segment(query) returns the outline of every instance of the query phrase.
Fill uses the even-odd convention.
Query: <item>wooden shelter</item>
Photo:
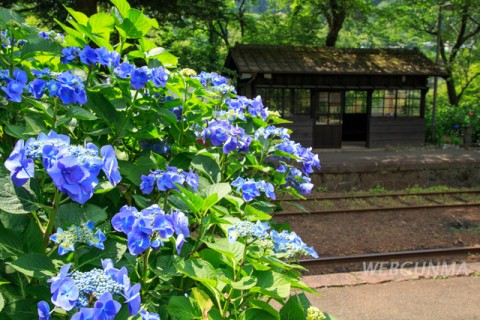
[[[224,67],[237,72],[237,92],[248,97],[262,96],[263,104],[271,110],[276,110],[285,118],[294,122],[287,126],[293,130],[292,139],[305,145],[317,148],[340,148],[343,141],[363,141],[366,147],[403,146],[417,146],[425,144],[425,98],[428,90],[427,83],[429,76],[446,76],[445,70],[428,59],[417,49],[349,49],[318,47],[279,46],[269,45],[246,45],[236,44],[229,53]]]

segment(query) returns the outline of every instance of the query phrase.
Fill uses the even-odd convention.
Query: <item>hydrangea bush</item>
[[[310,305],[303,291],[316,293],[301,281],[302,268],[298,263],[299,256],[318,254],[285,226],[271,223],[270,219],[279,208],[279,203],[271,201],[284,196],[302,197],[314,188],[308,175],[320,167],[318,156],[291,140],[287,129],[279,127],[284,121],[264,106],[260,97],[252,99],[236,95],[233,86],[221,75],[178,68],[177,59],[162,48],[157,48],[148,33],[159,24],[122,0],[111,0],[113,5],[110,13],[99,13],[89,17],[70,9],[71,19],[66,23],[58,21],[66,35],[35,30],[13,12],[0,8],[0,113],[1,155],[5,165],[0,171],[0,312],[5,319],[320,319],[330,317]]]

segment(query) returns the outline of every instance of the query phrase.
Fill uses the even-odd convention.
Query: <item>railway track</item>
[[[284,200],[283,202],[288,209],[275,214],[285,216],[308,214],[350,213],[385,211],[416,210],[446,208],[471,207],[480,206],[480,190],[466,190],[463,191],[423,192],[413,193],[398,193],[380,194],[337,196],[314,197],[303,200]],[[316,210],[320,207],[327,208],[322,210]],[[292,211],[296,208],[301,211]]]
[[[392,212],[399,211],[411,215],[416,210],[422,211],[430,209],[445,210],[452,208],[465,208],[480,207],[480,190],[465,190],[463,191],[423,192],[411,193],[399,193],[338,196],[332,196],[312,197],[298,202],[304,209],[296,208],[292,201],[284,201],[288,211],[283,211],[276,214],[281,221],[285,220],[294,225],[296,220],[295,216],[301,215],[313,224],[319,222],[312,215],[326,215],[338,213],[343,217],[348,217],[352,214],[351,223],[357,223],[359,216],[355,213],[365,213],[371,219],[375,219],[372,213],[379,212]],[[346,247],[338,255],[322,256],[317,259],[308,259],[300,260],[300,264],[309,270],[310,274],[352,271],[360,271],[369,263],[381,262],[391,266],[400,265],[404,262],[415,263],[423,261],[431,261],[429,262],[467,260],[469,255],[480,255],[480,245],[476,245],[477,242],[462,244],[446,243],[444,248],[425,240],[419,250],[413,245],[412,250],[406,249],[410,246],[404,246],[406,250],[400,251],[390,251],[387,246],[379,245],[390,252],[373,253],[364,253],[360,251],[350,250]],[[380,249],[375,245],[366,250],[373,252]],[[342,217],[342,221],[350,221]],[[310,242],[314,247],[316,242]],[[464,227],[460,220],[456,220]],[[452,215],[453,222],[456,217]],[[391,223],[386,227],[391,228]],[[349,235],[354,237],[354,232]],[[431,244],[432,248],[426,249]],[[310,234],[306,233],[307,239]],[[320,249],[322,244],[317,245]],[[363,221],[362,227],[366,225]],[[332,234],[334,240],[336,235]]]

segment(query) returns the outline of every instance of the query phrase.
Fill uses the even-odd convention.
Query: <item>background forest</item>
[[[474,126],[474,141],[478,141],[480,127],[477,123],[480,112],[478,97],[480,86],[480,49],[478,45],[480,34],[480,0],[256,0],[131,0],[132,6],[143,9],[146,14],[158,20],[160,28],[150,35],[157,43],[179,57],[179,66],[188,66],[198,70],[221,72],[229,48],[236,43],[253,44],[285,44],[292,45],[376,48],[391,47],[417,47],[432,60],[444,65],[450,76],[439,80],[437,104],[436,142],[460,141],[463,126]],[[26,17],[30,23],[50,28],[58,28],[55,20],[64,21],[69,17],[63,5],[71,7],[90,15],[97,11],[108,10],[110,5],[104,0],[0,0],[0,6],[12,8]],[[427,127],[431,125],[431,111],[427,109],[426,115]],[[430,90],[427,108],[431,108],[434,90]]]

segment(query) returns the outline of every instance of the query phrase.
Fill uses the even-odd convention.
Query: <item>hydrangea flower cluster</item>
[[[118,168],[118,162],[113,147],[109,145],[103,146],[100,151],[101,158],[98,154],[98,149],[93,143],[86,143],[85,146],[70,145],[70,137],[52,131],[47,135],[41,133],[37,139],[31,138],[25,143],[22,139],[17,142],[14,149],[5,163],[5,167],[9,170],[12,181],[17,188],[23,185],[34,176],[34,160],[41,158],[44,168],[52,179],[54,184],[62,193],[67,194],[73,201],[83,204],[93,196],[95,187],[98,183],[97,177],[101,170],[105,173],[111,184],[115,185],[122,180]]]
[[[228,238],[230,243],[234,243],[239,238],[245,238],[249,239],[260,240],[263,242],[270,242],[271,245],[267,244],[263,244],[264,247],[272,247],[275,253],[284,254],[289,258],[299,255],[310,255],[315,258],[319,258],[313,247],[308,247],[295,232],[289,232],[285,230],[281,232],[278,232],[270,229],[267,223],[263,223],[259,221],[255,223],[248,221],[240,221],[234,223],[228,230]]]
[[[114,51],[108,51],[108,49],[104,47],[98,48],[92,48],[87,45],[82,49],[75,47],[67,47],[62,49],[61,57],[60,59],[62,64],[68,64],[78,59],[84,64],[88,66],[97,64],[111,68],[117,67],[120,63],[120,56],[118,52]]]
[[[5,92],[7,100],[15,102],[21,102],[22,98],[21,96],[23,92],[27,85],[28,79],[26,72],[19,69],[13,70],[12,78],[9,77],[9,72],[7,71],[0,70],[2,74],[2,80],[5,81],[6,86],[2,86],[1,89]]]
[[[275,137],[279,139],[285,140],[290,138],[290,135],[288,129],[279,127],[276,127],[271,125],[265,128],[263,126],[256,130],[255,134],[254,135],[255,139],[259,139],[261,137],[268,139],[272,137]]]
[[[168,73],[163,67],[159,67],[151,69],[145,66],[138,68],[134,65],[127,62],[123,62],[114,69],[114,73],[119,77],[123,79],[130,78],[130,85],[136,90],[144,89],[148,82],[151,81],[155,87],[165,87],[168,79]]]
[[[156,250],[175,234],[178,235],[175,242],[178,255],[186,239],[191,235],[188,226],[188,217],[182,212],[178,210],[174,210],[171,214],[167,214],[157,205],[153,205],[139,212],[135,207],[123,206],[117,214],[112,218],[111,222],[114,229],[127,235],[129,252],[133,255],[140,255],[147,249],[151,248]]]
[[[78,243],[85,243],[89,245],[104,250],[104,245],[103,243],[106,239],[106,237],[100,229],[94,230],[94,223],[90,221],[78,226],[74,225],[70,226],[67,230],[63,230],[62,228],[58,228],[56,233],[51,236],[50,239],[51,240],[59,245],[58,251],[59,255],[63,255],[69,252],[73,252],[75,249],[74,245]]]
[[[218,74],[214,72],[208,73],[203,71],[198,75],[191,77],[199,80],[201,84],[205,87],[210,86],[213,91],[219,92],[223,94],[230,93],[236,93],[235,87],[229,84],[227,78]]]
[[[226,99],[226,103],[228,110],[232,110],[239,114],[243,114],[247,113],[252,117],[258,117],[262,119],[262,120],[266,120],[268,116],[268,109],[264,107],[260,95],[253,99],[250,99],[244,96],[239,96],[235,99]]]
[[[231,152],[236,150],[240,152],[244,152],[248,151],[252,138],[246,134],[244,129],[240,127],[233,125],[226,121],[222,120],[213,120],[207,123],[209,124],[199,133],[197,132],[198,136],[202,137],[204,144],[208,139],[213,146],[218,146],[222,145],[222,149],[225,154],[229,154]]]
[[[86,272],[75,271],[69,272],[70,264],[65,265],[60,269],[60,273],[49,280],[51,284],[50,289],[52,295],[51,300],[54,306],[62,309],[66,311],[74,310],[78,310],[71,319],[113,319],[119,311],[122,305],[112,297],[123,297],[125,302],[128,306],[128,311],[130,315],[137,315],[140,311],[144,314],[159,315],[149,313],[144,310],[141,311],[140,284],[131,285],[126,268],[116,269],[110,259],[102,260],[102,269],[96,269]],[[42,300],[38,305],[39,320],[49,320],[51,311],[48,303]]]
[[[239,177],[230,184],[236,188],[236,192],[242,195],[243,199],[246,201],[250,201],[261,195],[260,191],[264,193],[266,197],[275,200],[275,193],[274,186],[270,183],[263,180],[259,181],[254,180],[249,178],[246,179]]]
[[[84,104],[87,102],[87,98],[84,83],[80,77],[71,73],[69,70],[61,73],[54,73],[46,68],[40,71],[38,70],[31,70],[37,78],[28,83],[28,90],[36,99],[40,99],[48,90],[48,95],[51,97],[58,97],[65,104],[69,104],[73,103],[80,104]]]
[[[145,194],[150,194],[153,190],[156,184],[158,191],[167,191],[173,189],[178,191],[176,184],[184,186],[186,185],[191,187],[193,190],[197,191],[198,187],[198,174],[192,171],[186,172],[175,167],[171,167],[167,166],[165,170],[156,170],[151,172],[148,176],[142,175],[141,178],[142,181],[140,187],[141,191]]]
[[[302,173],[299,169],[292,167],[288,167],[288,168],[284,165],[280,165],[276,171],[278,172],[287,173],[286,178],[286,186],[290,186],[299,191],[303,195],[310,194],[312,189],[314,185],[311,183],[311,179],[307,176]]]
[[[302,147],[300,144],[290,140],[285,140],[276,146],[276,149],[280,150],[284,152],[292,155],[300,159],[296,161],[302,164],[302,170],[305,175],[309,175],[309,174],[314,172],[314,168],[320,169],[320,162],[317,154],[314,154],[311,147],[307,148]]]

